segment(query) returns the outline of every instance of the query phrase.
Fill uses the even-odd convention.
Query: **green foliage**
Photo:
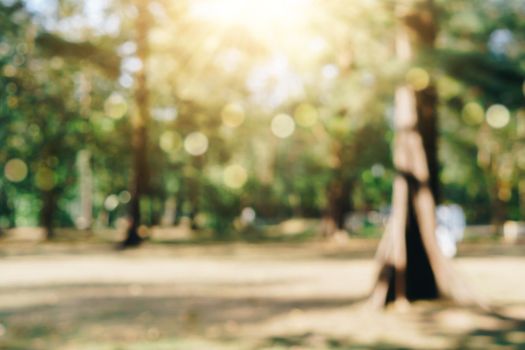
[[[376,210],[389,206],[393,174],[390,152],[393,91],[407,69],[395,61],[392,46],[395,26],[390,6],[364,3],[349,7],[342,0],[320,5],[297,27],[290,18],[278,35],[273,35],[275,28],[259,28],[245,19],[232,23],[194,17],[191,1],[154,3],[151,7],[152,27],[148,36],[150,53],[145,69],[150,96],[151,119],[148,126],[148,161],[150,168],[145,225],[159,225],[171,217],[170,210],[177,211],[176,220],[188,215],[194,225],[214,230],[219,238],[233,237],[242,208],[253,208],[259,221],[272,222],[295,216],[319,218],[333,205],[350,204],[346,212]],[[81,151],[90,153],[91,188],[93,215],[101,225],[113,224],[126,215],[131,179],[133,125],[137,111],[134,93],[136,74],[145,64],[136,60],[136,10],[130,1],[109,1],[96,24],[78,20],[86,14],[85,1],[62,1],[54,14],[30,12],[24,2],[0,2],[0,165],[0,227],[40,224],[47,197],[51,199],[53,224],[70,226],[77,222],[82,199],[78,158]],[[457,202],[466,209],[469,222],[485,222],[493,216],[518,219],[523,213],[524,138],[523,82],[525,78],[525,22],[519,1],[491,2],[463,1],[439,1],[440,28],[437,49],[414,59],[414,64],[428,69],[440,92],[441,177],[445,200]],[[285,113],[295,122],[292,135],[281,139],[271,128],[274,116]],[[511,117],[503,127],[491,127],[486,114],[492,105],[504,105]],[[184,143],[196,132],[204,135],[208,145],[202,154],[191,155]],[[10,160],[23,160],[28,172],[19,182],[8,179],[6,167]],[[222,119],[229,107],[241,114],[240,124],[229,124]],[[112,32],[104,29],[105,15],[117,20],[119,28]],[[472,116],[465,108],[469,104],[482,113]],[[176,198],[175,210],[167,205]],[[81,29],[72,29],[77,20]],[[333,195],[342,187],[343,195]]]

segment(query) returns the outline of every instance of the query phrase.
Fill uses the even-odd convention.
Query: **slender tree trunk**
[[[395,96],[395,117],[394,164],[398,174],[395,179],[393,189],[392,214],[386,231],[379,247],[377,257],[381,265],[377,283],[372,295],[372,302],[378,306],[393,301],[403,304],[408,301],[445,297],[461,302],[469,302],[470,296],[454,274],[449,263],[440,252],[435,235],[435,200],[438,193],[437,134],[436,110],[437,96],[434,87],[430,85],[419,91],[406,82],[398,86]],[[396,50],[398,58],[408,64],[418,52],[413,51],[432,48],[437,31],[432,0],[418,0],[411,3],[406,2],[397,6],[398,25],[396,37]]]
[[[12,197],[9,196],[5,188],[4,184],[0,183],[0,209],[2,216],[6,217],[7,221],[7,226],[5,229],[9,229],[15,227],[15,210],[14,206],[11,201]],[[4,227],[0,227],[0,237],[5,234],[5,232]]]
[[[179,225],[182,217],[184,213],[183,211],[186,198],[186,194],[184,188],[185,185],[184,176],[181,176],[181,183],[178,191],[176,197],[176,203],[174,217],[174,225],[177,226]]]
[[[352,209],[352,204],[350,198],[351,184],[343,179],[337,178],[332,181],[328,190],[328,206],[325,219],[325,226],[323,232],[325,236],[331,236],[337,232],[337,231],[344,230],[346,217]]]
[[[520,216],[524,221],[525,219],[525,172],[523,172],[520,178],[523,180],[520,180],[518,184],[520,212]]]
[[[501,235],[503,231],[503,227],[507,217],[507,203],[500,198],[500,193],[502,186],[501,180],[497,178],[498,176],[496,172],[498,170],[493,170],[495,174],[493,175],[494,179],[494,184],[491,196],[491,204],[492,220],[493,232],[495,236]],[[496,168],[496,166],[493,167]]]
[[[55,237],[54,226],[54,218],[56,210],[56,195],[53,189],[43,192],[43,207],[41,213],[41,224],[45,231],[45,237],[47,240],[51,240]]]
[[[200,210],[199,206],[200,184],[200,179],[195,177],[188,179],[187,184],[189,186],[188,191],[188,201],[190,204],[190,209],[189,216],[191,228],[193,230],[197,230],[199,227],[197,220],[197,216]]]
[[[148,124],[150,119],[149,102],[149,94],[147,84],[147,60],[149,55],[148,38],[150,23],[150,17],[147,1],[137,1],[137,7],[138,11],[136,31],[137,31],[137,55],[142,63],[142,69],[137,73],[136,80],[136,90],[135,94],[136,114],[133,118],[133,138],[132,142],[133,156],[133,180],[131,192],[132,196],[130,204],[130,218],[131,220],[123,246],[137,246],[142,242],[142,238],[139,233],[138,229],[141,223],[141,213],[140,206],[141,198],[147,193],[149,180],[149,170],[147,156],[147,146],[148,142],[147,138]]]
[[[91,153],[87,150],[81,150],[77,156],[77,167],[79,175],[80,203],[80,214],[77,223],[77,227],[83,230],[87,230],[91,228],[93,220],[93,206],[92,202],[93,184],[93,179],[91,167]]]

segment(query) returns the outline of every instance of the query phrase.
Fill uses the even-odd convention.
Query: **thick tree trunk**
[[[147,1],[137,1],[138,14],[137,21],[137,55],[142,63],[142,69],[137,73],[135,99],[137,113],[133,118],[133,138],[132,142],[133,156],[133,182],[131,191],[132,197],[130,204],[130,220],[131,220],[123,246],[137,246],[142,242],[142,238],[139,233],[138,229],[141,223],[141,214],[140,205],[141,199],[147,192],[149,180],[149,172],[147,156],[147,138],[148,124],[150,119],[149,102],[149,94],[147,84],[147,60],[149,55],[148,38],[150,23],[150,17]]]
[[[429,85],[428,87],[416,93],[418,120],[418,129],[421,134],[429,171],[429,185],[432,192],[437,203],[441,202],[441,195],[439,179],[439,172],[438,147],[437,143],[438,139],[438,125],[437,108],[438,98],[436,89],[433,85]]]
[[[469,301],[470,295],[453,273],[449,261],[440,253],[435,234],[435,199],[438,193],[437,136],[436,111],[437,96],[434,89],[431,85],[419,92],[407,84],[402,84],[396,89],[395,104],[395,117],[394,164],[398,174],[395,179],[393,189],[392,215],[377,254],[381,267],[376,286],[372,294],[372,302],[378,306],[394,301],[403,304],[409,301],[424,299],[448,298],[464,303]],[[408,63],[412,60],[414,49],[423,49],[432,47],[436,36],[436,27],[431,0],[420,0],[410,5],[405,3],[397,8],[399,21],[396,42],[396,50],[399,59]]]

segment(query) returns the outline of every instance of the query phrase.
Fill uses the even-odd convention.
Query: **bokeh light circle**
[[[510,113],[508,109],[504,106],[500,104],[495,104],[488,108],[486,115],[486,119],[488,124],[492,127],[496,129],[500,129],[504,127],[509,123],[510,119]]]
[[[161,134],[159,141],[159,146],[164,152],[168,153],[172,153],[180,149],[182,145],[182,140],[179,134],[174,131],[166,131]]]
[[[224,169],[223,180],[225,185],[229,187],[234,189],[238,189],[244,186],[248,178],[248,174],[246,170],[243,166],[236,164],[228,166]]]
[[[131,199],[131,194],[129,191],[125,190],[121,192],[120,192],[118,196],[120,203],[125,204],[129,203]]]
[[[117,195],[113,194],[107,197],[104,202],[104,206],[106,210],[111,211],[115,210],[118,207],[119,203],[119,198]]]
[[[123,96],[117,93],[112,93],[106,100],[104,104],[104,110],[107,116],[113,119],[119,119],[123,117],[127,113],[128,109],[128,105],[126,101]]]
[[[4,170],[4,174],[7,179],[12,182],[19,182],[23,181],[26,177],[28,173],[28,168],[26,164],[23,160],[19,159],[10,159],[5,165]]]
[[[419,91],[423,90],[429,86],[430,82],[430,77],[427,71],[422,68],[414,67],[407,72],[406,79],[409,85],[411,85],[414,90]]]
[[[189,155],[198,156],[203,155],[208,149],[208,144],[209,142],[207,136],[200,132],[193,132],[186,136],[184,143],[184,148]]]
[[[245,113],[243,108],[240,104],[234,103],[230,103],[225,106],[221,112],[221,116],[223,124],[228,127],[232,128],[236,128],[240,126],[244,122],[245,118]]]
[[[313,126],[317,123],[318,117],[318,112],[316,108],[312,105],[307,103],[302,103],[295,109],[294,114],[295,120],[299,126],[307,128]]]
[[[40,166],[42,167],[39,167],[35,175],[35,183],[38,188],[44,191],[49,191],[54,188],[55,184],[55,178],[53,170],[45,166]]]
[[[271,125],[271,129],[274,135],[280,138],[286,138],[290,136],[294,133],[295,129],[295,123],[292,117],[286,114],[277,114],[272,120]]]
[[[465,122],[469,125],[478,125],[482,123],[484,119],[485,113],[485,112],[482,106],[478,103],[474,102],[470,102],[465,105],[462,111],[462,117]]]

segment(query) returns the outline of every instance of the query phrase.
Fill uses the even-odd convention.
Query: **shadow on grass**
[[[325,337],[311,333],[304,333],[306,334],[274,337],[267,338],[260,348],[295,349],[315,349],[338,350],[415,350],[420,348],[408,347],[396,343],[383,342],[361,343],[348,338],[342,339]],[[520,322],[507,327],[496,330],[477,329],[462,336],[458,340],[455,345],[443,349],[458,350],[525,350],[525,322]]]
[[[246,297],[234,298],[190,295],[169,297],[163,296],[137,296],[101,297],[74,298],[51,305],[39,305],[0,311],[0,321],[6,328],[6,336],[0,338],[0,348],[13,350],[26,349],[49,349],[58,344],[87,341],[118,342],[129,345],[162,339],[181,339],[194,336],[211,339],[218,344],[235,343],[242,327],[253,326],[298,310],[307,311],[329,311],[354,305],[364,300],[360,298],[288,298]],[[459,308],[437,303],[430,303],[412,311],[423,333],[451,338],[451,346],[442,349],[459,350],[490,349],[525,350],[525,321],[506,317],[496,313],[488,313],[473,309]],[[232,349],[260,350],[267,349],[282,350],[286,349],[347,350],[369,349],[374,350],[416,350],[411,346],[384,341],[362,343],[350,337],[336,337],[310,332],[269,336],[247,347],[233,345]],[[465,333],[441,333],[440,318],[447,312],[467,312],[474,316],[484,317],[485,322],[476,321],[475,326]],[[134,349],[156,349],[152,347],[128,347]],[[216,349],[212,346],[203,350]]]
[[[341,350],[415,350],[415,349],[386,342],[362,343],[355,341],[350,338],[341,339],[326,337],[312,333],[305,333],[305,334],[283,337],[272,337],[266,340],[260,347],[264,349],[268,348],[273,349],[306,349]]]
[[[103,293],[96,297],[80,297],[58,300],[52,304],[21,307],[0,311],[0,323],[6,330],[5,335],[0,338],[0,349],[50,349],[55,345],[75,341],[90,340],[113,341],[129,343],[147,340],[152,329],[163,338],[177,338],[190,336],[224,338],[237,336],[240,326],[250,326],[299,310],[331,310],[354,304],[362,300],[353,298],[285,298],[243,297],[237,298],[189,295],[179,296],[132,296],[128,294],[121,297],[107,297]]]
[[[431,306],[427,306],[424,312],[421,312],[419,322],[424,325],[429,335],[437,335],[446,336],[448,335],[438,330],[439,327],[433,327],[440,322],[452,321],[460,326],[464,321],[461,312],[468,312],[475,321],[471,321],[473,326],[470,330],[457,337],[456,346],[451,349],[458,350],[482,349],[519,350],[525,350],[525,319],[511,317],[500,311],[501,307],[495,308],[489,311],[474,307],[470,308],[465,307],[463,308],[452,305],[444,306],[436,303]],[[504,308],[511,309],[514,307],[523,307],[522,303],[514,305],[508,305]],[[449,314],[448,318],[442,318],[447,312]]]
[[[521,243],[515,244],[507,244],[489,243],[485,242],[476,244],[477,243],[472,243],[466,242],[459,245],[458,257],[523,257],[525,250],[525,245]]]

